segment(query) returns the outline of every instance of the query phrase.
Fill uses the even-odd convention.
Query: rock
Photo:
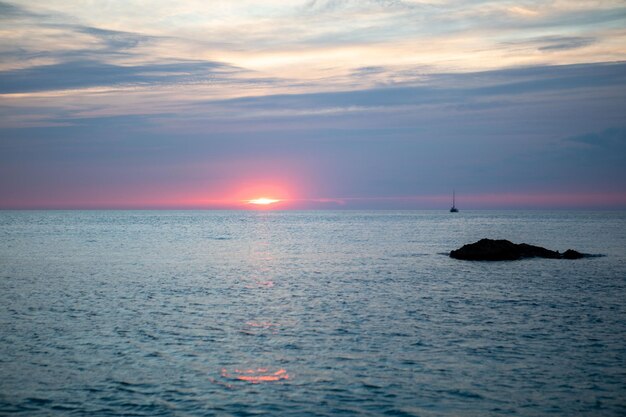
[[[562,256],[563,259],[579,259],[585,257],[586,255],[574,250],[570,249],[569,249],[565,251]]]
[[[468,260],[483,260],[487,261],[516,260],[526,258],[539,257],[553,259],[578,259],[584,257],[585,255],[570,249],[561,255],[558,251],[553,251],[542,247],[525,244],[516,244],[506,240],[483,239],[474,243],[465,245],[459,249],[450,252],[450,257],[457,259]]]

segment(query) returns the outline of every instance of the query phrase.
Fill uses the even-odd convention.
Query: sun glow
[[[281,201],[282,200],[268,198],[262,197],[263,198],[259,198],[253,199],[248,201],[248,203],[258,205],[268,205],[276,203]]]

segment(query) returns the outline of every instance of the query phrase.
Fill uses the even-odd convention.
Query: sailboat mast
[[[455,190],[453,190],[453,204],[450,210],[450,212],[455,213],[459,212],[455,205]]]

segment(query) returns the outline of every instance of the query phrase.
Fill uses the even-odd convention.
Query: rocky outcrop
[[[577,251],[570,249],[568,249],[563,253],[561,257],[564,259],[579,259],[585,257],[604,256],[602,255],[591,255],[583,254]]]
[[[553,259],[578,259],[584,257],[585,255],[574,250],[570,249],[562,254],[557,251],[553,251],[542,247],[530,245],[525,243],[517,244],[511,242],[507,240],[501,240],[483,239],[474,243],[465,245],[459,249],[450,252],[450,257],[464,260],[491,261],[514,260],[537,257]]]

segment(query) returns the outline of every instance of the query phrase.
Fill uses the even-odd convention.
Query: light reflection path
[[[221,376],[227,379],[231,379],[249,382],[254,384],[266,382],[274,382],[289,379],[289,376],[285,369],[282,368],[272,372],[267,368],[259,368],[255,369],[248,369],[242,370],[236,369],[230,374],[226,369],[222,369]]]
[[[251,279],[253,284],[244,284],[244,288],[251,290],[271,290],[275,285],[273,277],[275,258],[271,246],[271,227],[269,219],[265,213],[259,213],[259,217],[255,217],[255,239],[252,243],[249,260],[256,273]],[[226,368],[222,369],[220,374],[223,379],[243,381],[255,384],[288,380],[290,376],[284,368],[278,366],[274,368],[261,367],[244,369],[235,369],[229,372]],[[271,322],[255,319],[245,322],[246,330],[242,330],[243,333],[254,335],[261,333],[268,334],[277,334],[279,325]],[[232,384],[215,380],[213,381],[228,388],[233,388]]]

